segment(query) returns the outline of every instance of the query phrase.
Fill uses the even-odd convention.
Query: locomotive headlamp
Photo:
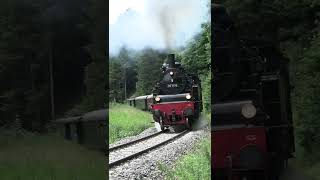
[[[174,73],[171,71],[168,73],[172,76]]]
[[[187,94],[186,96],[186,100],[187,98],[188,100],[191,99],[191,95],[189,94]]]
[[[241,112],[241,114],[246,118],[248,119],[253,118],[256,114],[257,111],[254,105],[250,104],[246,104],[242,107]]]
[[[158,96],[154,99],[158,102],[160,101],[160,97]]]

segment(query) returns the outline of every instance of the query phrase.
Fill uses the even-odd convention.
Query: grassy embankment
[[[116,104],[112,103],[114,104],[110,104],[109,113],[109,143],[112,143],[124,137],[136,135],[140,133],[144,130],[152,126],[153,126],[153,121],[152,116],[149,112],[145,112],[129,106],[128,105],[120,104]]]
[[[160,164],[160,169],[167,174],[167,179],[197,179],[210,180],[211,178],[211,142],[210,138],[206,138],[197,144],[196,143],[194,150],[186,155],[182,156],[176,163],[173,169],[172,169]]]
[[[106,175],[105,169],[106,161],[103,153],[90,150],[77,144],[67,141],[56,135],[41,135],[24,132],[23,135],[17,135],[11,131],[0,129],[0,179],[7,180],[74,180],[105,179]]]

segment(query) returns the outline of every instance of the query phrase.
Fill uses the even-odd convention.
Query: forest
[[[320,82],[320,15],[320,0],[262,0],[261,1],[249,0],[244,1],[240,0],[223,0],[217,2],[225,5],[232,17],[241,36],[248,38],[257,38],[272,41],[290,60],[290,82],[292,86],[291,95],[292,107],[294,122],[295,134],[297,151],[302,154],[298,155],[311,164],[319,162],[320,158],[320,136],[319,132],[320,124],[320,106],[319,102]]]
[[[152,93],[152,88],[161,77],[161,66],[165,61],[167,54],[174,53],[176,57],[176,60],[181,62],[183,67],[190,73],[194,73],[199,75],[202,83],[203,103],[204,108],[208,114],[211,106],[211,71],[210,67],[211,59],[211,27],[210,22],[202,23],[201,31],[197,34],[183,47],[178,48],[174,50],[158,50],[147,47],[142,50],[132,50],[124,46],[122,47],[117,55],[112,55],[109,59],[109,94],[110,102],[124,102],[126,98],[139,96],[142,95],[147,95]]]
[[[46,0],[3,0],[0,7],[0,83],[0,126],[10,126],[17,123],[21,128],[32,131],[46,132],[52,120],[68,115],[76,115],[93,110],[105,107],[106,97],[107,75],[106,71],[107,63],[106,57],[107,27],[107,7],[104,1],[94,0],[72,0],[68,1]]]

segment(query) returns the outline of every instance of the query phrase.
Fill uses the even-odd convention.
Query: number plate
[[[170,88],[174,88],[178,87],[178,84],[168,84],[167,87]]]

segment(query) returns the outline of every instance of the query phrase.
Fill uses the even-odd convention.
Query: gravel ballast
[[[109,163],[112,162],[117,161],[123,158],[149,148],[167,140],[177,135],[178,134],[172,133],[163,133],[151,138],[144,141],[142,141],[127,147],[119,149],[109,153]]]
[[[165,145],[155,149],[150,152],[144,154],[135,159],[131,160],[113,168],[109,169],[109,179],[164,179],[165,174],[159,170],[159,163],[169,167],[173,165],[175,161],[183,155],[189,152],[194,146],[194,144],[198,142],[204,138],[209,136],[210,132],[206,127],[206,129],[194,130],[179,138]],[[149,128],[138,136],[127,138],[120,141],[109,146],[112,147],[121,144],[155,133],[157,130],[154,128]]]

